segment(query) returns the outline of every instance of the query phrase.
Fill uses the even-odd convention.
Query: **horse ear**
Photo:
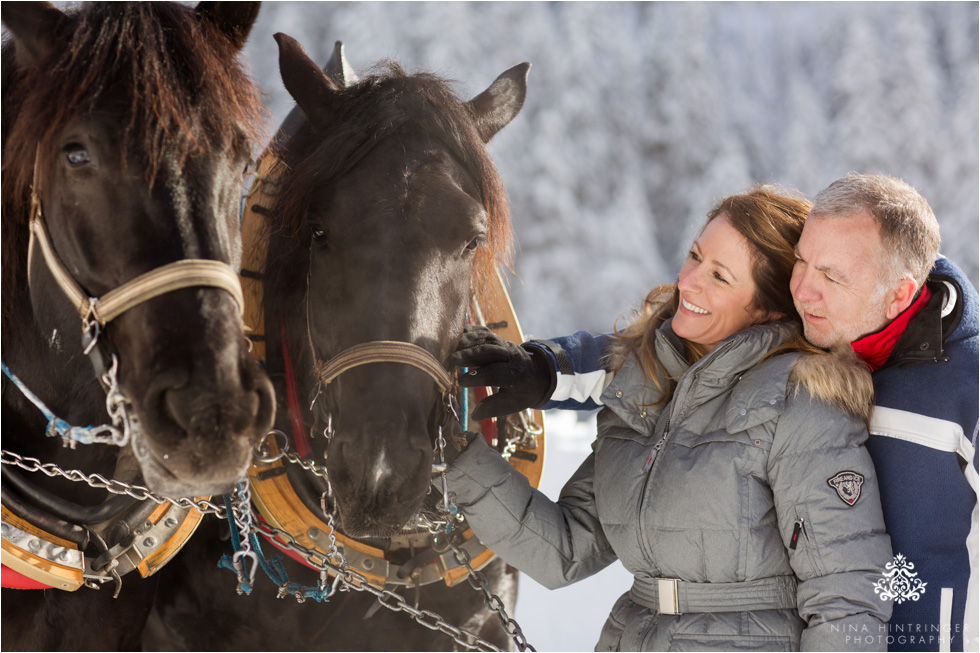
[[[197,5],[195,10],[200,17],[209,21],[228,38],[236,49],[241,50],[246,41],[259,12],[261,2],[220,2],[202,1]]]
[[[64,18],[64,14],[50,2],[8,2],[0,5],[0,18],[13,35],[17,51],[17,58],[22,64],[35,65],[46,58],[55,51],[58,26]]]
[[[322,131],[332,122],[332,110],[337,92],[341,89],[338,83],[316,65],[299,42],[284,33],[276,33],[274,37],[279,45],[279,57],[280,73],[286,89],[309,119],[315,128]]]
[[[340,41],[336,41],[331,56],[323,70],[329,76],[342,87],[349,87],[360,80],[346,58],[344,50],[344,44]]]
[[[336,41],[332,55],[323,70],[339,87],[348,87],[360,80],[346,59],[342,42]],[[302,108],[298,104],[292,108],[283,121],[273,140],[276,144],[281,145],[298,132],[301,127],[306,121],[306,116]]]
[[[486,143],[518,114],[525,100],[527,88],[527,76],[532,64],[525,62],[513,67],[503,73],[483,92],[465,104],[473,113],[477,121],[477,127],[482,140]]]

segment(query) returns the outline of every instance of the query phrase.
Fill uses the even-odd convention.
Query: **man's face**
[[[851,343],[864,335],[880,329],[890,319],[887,293],[880,284],[878,251],[881,245],[878,229],[868,212],[842,217],[808,218],[796,249],[797,257],[790,285],[796,308],[804,323],[805,337],[813,344],[824,348]]]

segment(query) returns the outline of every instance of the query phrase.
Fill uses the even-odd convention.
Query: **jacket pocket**
[[[620,650],[620,643],[625,627],[626,619],[630,604],[629,593],[627,592],[619,598],[613,607],[601,631],[600,636],[595,648],[596,651],[616,651]]]
[[[802,512],[797,512],[789,542],[788,549],[795,573],[801,579],[811,578],[822,574],[817,566],[814,551],[814,544],[811,540],[811,535],[809,531],[809,521]]]
[[[768,456],[772,446],[772,433],[763,428],[731,432],[722,428],[716,428],[705,432],[691,431],[684,429],[678,429],[671,436],[671,443],[689,448],[694,448],[707,445],[716,445],[732,447],[736,450],[747,452],[758,451],[759,455]],[[742,446],[745,449],[737,449]]]

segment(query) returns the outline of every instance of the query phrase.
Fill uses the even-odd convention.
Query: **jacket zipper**
[[[805,521],[803,518],[799,518],[795,521],[789,549],[795,550],[799,542],[799,537],[802,532],[804,538],[808,540],[808,536],[805,529]]]
[[[795,550],[798,546],[801,538],[798,536],[802,533],[805,544],[803,548],[805,552],[806,560],[809,564],[813,573],[819,575],[823,575],[814,558],[815,552],[810,544],[804,518],[800,517],[794,523],[794,528],[789,547],[790,550]]]
[[[666,443],[669,434],[670,424],[670,419],[668,418],[665,424],[665,429],[663,435],[653,448],[653,452],[645,463],[643,470],[645,472],[649,471],[652,467],[659,454],[660,451]]]
[[[654,446],[654,450],[644,465],[644,470],[646,477],[643,482],[637,506],[637,524],[641,527],[637,528],[637,537],[641,552],[644,551],[649,560],[653,560],[653,553],[643,535],[643,513],[644,499],[653,474],[652,469],[658,460],[660,451],[664,447],[669,436],[671,419],[674,415],[679,414],[686,400],[689,389],[696,384],[700,369],[692,371],[691,376],[686,382],[679,384],[670,403],[674,405],[666,414],[666,419],[662,436]],[[730,341],[714,350],[695,364],[698,368],[706,366],[708,360],[712,359],[733,345],[734,341]],[[660,574],[659,567],[655,573]]]

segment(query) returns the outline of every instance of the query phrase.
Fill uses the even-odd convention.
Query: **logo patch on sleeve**
[[[864,482],[864,476],[859,473],[852,471],[842,471],[827,480],[828,485],[835,490],[839,498],[849,506],[854,506],[859,499],[861,494],[861,489]]]

